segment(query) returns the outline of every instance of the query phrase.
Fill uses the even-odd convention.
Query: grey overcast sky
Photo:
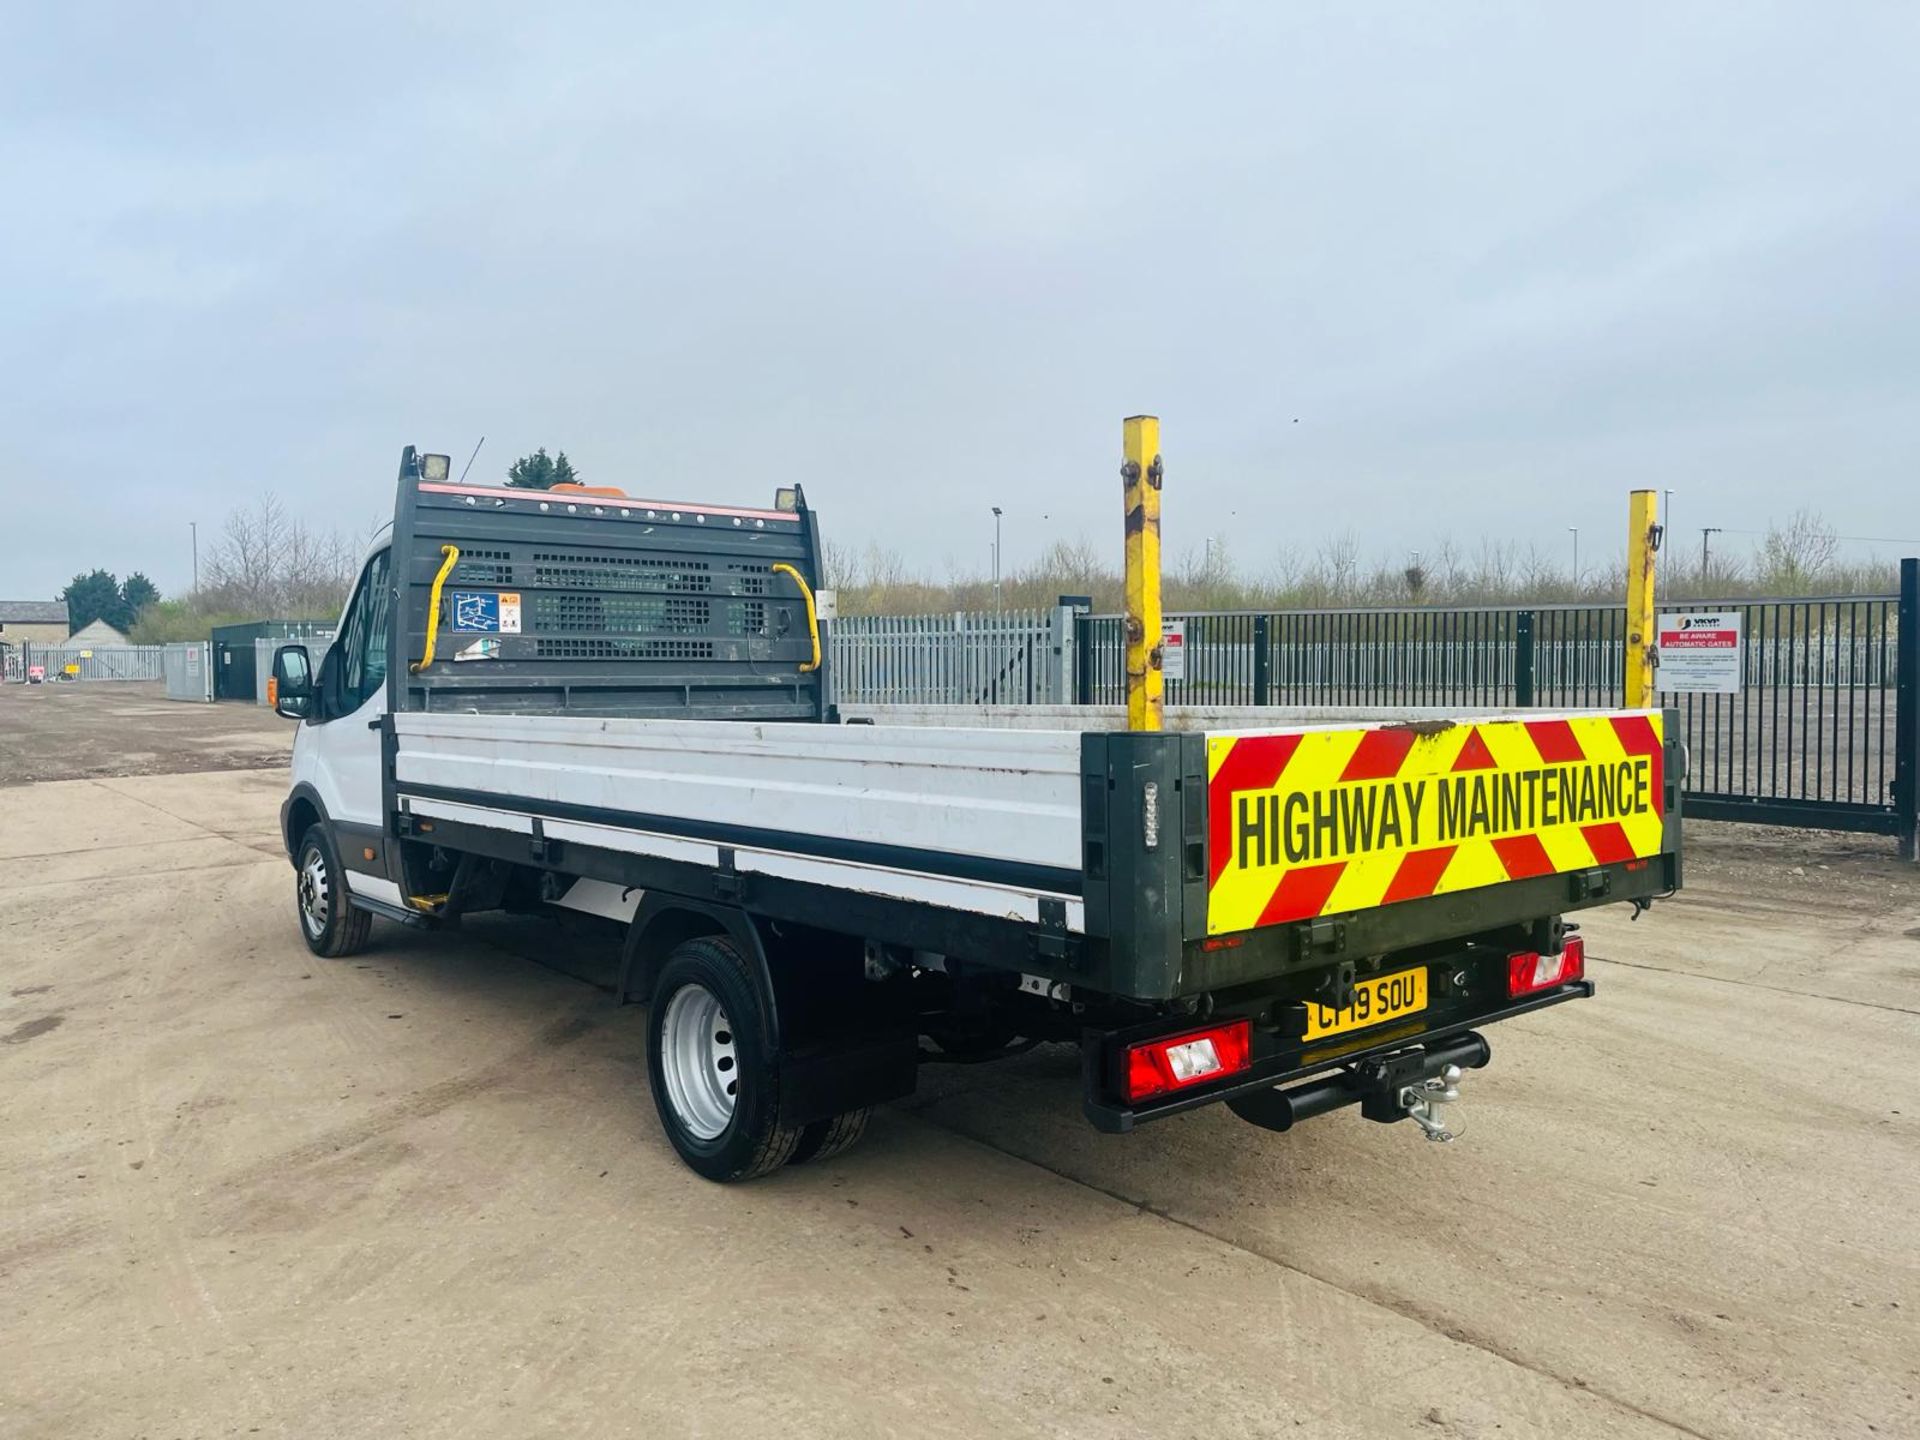
[[[758,501],[798,477],[838,541],[881,544],[936,572],[987,567],[993,503],[1005,507],[1010,567],[1062,537],[1120,549],[1119,420],[1143,409],[1163,416],[1170,549],[1220,535],[1243,567],[1350,529],[1367,551],[1398,555],[1447,533],[1561,547],[1576,524],[1591,555],[1621,551],[1628,488],[1674,487],[1677,526],[1755,528],[1811,502],[1844,534],[1920,540],[1920,7],[1910,3],[1516,4],[731,4],[33,4],[0,6],[0,268],[0,596],[47,597],[92,565],[145,570],[170,594],[189,580],[188,529],[269,488],[309,519],[358,531],[386,512],[402,444],[465,454],[485,434],[476,479],[539,444],[565,448],[590,480],[653,496]]]

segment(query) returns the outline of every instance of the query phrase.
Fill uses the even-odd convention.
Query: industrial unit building
[[[68,606],[63,600],[0,600],[0,643],[16,649],[23,644],[58,646],[65,642],[70,632]]]
[[[29,650],[61,645],[67,638],[70,630],[68,608],[64,601],[0,600],[0,680],[25,680],[26,655]]]

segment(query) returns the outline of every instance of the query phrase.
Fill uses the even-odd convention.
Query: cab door
[[[382,548],[369,557],[344,613],[335,645],[320,665],[314,713],[303,723],[295,756],[295,780],[306,779],[314,786],[334,826],[336,843],[344,856],[369,845],[384,854],[382,719],[387,709],[387,684],[393,596],[390,548]],[[400,897],[397,884],[359,871],[348,865],[348,883],[355,892],[394,902]]]

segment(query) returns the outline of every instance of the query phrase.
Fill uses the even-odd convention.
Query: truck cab
[[[366,940],[372,912],[352,905],[354,896],[398,908],[403,902],[399,887],[376,861],[384,846],[381,721],[387,710],[387,670],[391,639],[391,524],[377,533],[343,610],[332,642],[316,666],[306,646],[282,647],[276,656],[275,700],[282,714],[298,717],[291,764],[292,783],[283,814],[283,832],[294,839],[301,924],[310,944],[318,942],[322,953],[345,953]]]

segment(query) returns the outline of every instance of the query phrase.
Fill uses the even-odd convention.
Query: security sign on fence
[[[1742,647],[1741,638],[1741,614],[1737,611],[1693,612],[1660,615],[1656,626],[1658,663],[1655,673],[1656,691],[1671,693],[1738,694],[1741,688]]]
[[[1163,620],[1162,651],[1162,667],[1163,679],[1168,682],[1183,682],[1186,677],[1186,637],[1187,621],[1179,618],[1167,618]]]

